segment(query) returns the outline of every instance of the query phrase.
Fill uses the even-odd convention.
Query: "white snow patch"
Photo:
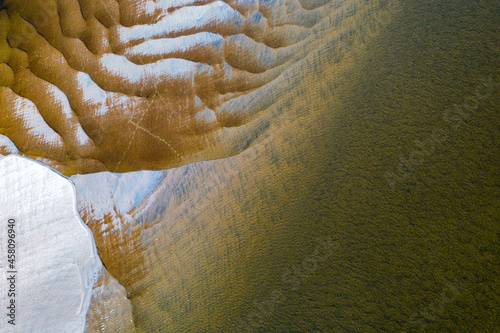
[[[224,39],[221,35],[207,32],[202,32],[190,35],[173,38],[165,38],[148,40],[130,48],[125,52],[126,56],[154,56],[167,55],[176,52],[186,51],[197,47],[214,48],[218,53],[223,44]]]
[[[100,65],[112,76],[118,77],[133,84],[141,84],[145,79],[150,79],[158,81],[162,79],[190,77],[196,73],[211,71],[212,67],[204,64],[192,62],[184,59],[174,58],[161,60],[150,64],[142,65],[136,65],[130,61],[124,56],[113,54],[105,54],[100,60]]]
[[[63,143],[62,139],[45,121],[39,112],[35,104],[28,99],[20,97],[15,97],[14,107],[15,113],[14,118],[23,119],[23,125],[26,129],[28,133],[28,136],[33,136],[43,144],[56,147],[62,147]]]
[[[82,175],[74,175],[71,178],[77,189],[77,193],[80,207],[88,207],[83,213],[88,215],[95,220],[103,220],[105,215],[109,216],[113,221],[114,229],[121,228],[120,223],[120,218],[122,218],[127,222],[132,223],[131,211],[144,200],[147,196],[151,194],[162,178],[163,173],[156,171],[141,171],[128,173],[118,174],[106,172]]]
[[[76,136],[77,140],[80,145],[84,145],[90,142],[90,139],[83,129],[79,123],[76,127]]]
[[[71,120],[76,120],[76,115],[71,108],[69,101],[66,95],[57,87],[51,84],[47,84],[47,93],[52,99],[54,101],[60,105],[62,112],[66,119]],[[79,144],[84,145],[91,141],[90,139],[81,126],[78,122],[73,130],[76,131],[76,138]]]
[[[137,25],[130,27],[118,27],[117,30],[120,42],[125,43],[132,41],[163,37],[195,28],[199,28],[218,25],[222,23],[234,23],[237,25],[243,21],[243,17],[229,5],[222,1],[217,1],[205,5],[195,6],[189,6],[180,8],[172,13],[165,14],[157,23],[153,24]]]
[[[196,120],[201,121],[208,123],[214,122],[217,121],[217,118],[214,111],[208,108],[205,108],[204,110],[197,113],[196,116]]]
[[[107,112],[106,103],[107,95],[106,91],[99,87],[92,79],[88,74],[80,71],[77,75],[78,85],[78,90],[81,92],[84,102],[89,103],[96,108],[96,115],[103,115]]]
[[[195,101],[195,106],[198,107],[200,107],[202,105],[202,101],[200,97],[199,96],[195,96],[194,103]]]
[[[0,304],[5,312],[12,299],[15,299],[16,313],[15,326],[9,324],[7,315],[0,323],[0,331],[5,333],[16,332],[84,332],[85,322],[96,274],[102,267],[91,232],[80,218],[76,208],[75,189],[66,178],[40,163],[17,155],[11,155],[0,160],[0,241],[2,245],[0,265]],[[14,222],[16,258],[13,263],[7,261],[6,251],[8,236],[8,221]],[[11,286],[7,278],[14,276],[16,293],[15,298],[9,297],[7,291]]]
[[[67,97],[60,89],[55,86],[51,84],[47,84],[46,87],[46,91],[50,98],[61,106],[61,109],[63,113],[66,117],[69,117],[73,115],[69,101]]]
[[[18,153],[19,151],[15,145],[7,136],[3,135],[0,134],[0,147],[2,147],[6,153]]]

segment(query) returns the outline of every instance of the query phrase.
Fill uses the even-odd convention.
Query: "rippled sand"
[[[499,146],[500,130],[497,110],[500,105],[497,25],[499,5],[493,1],[473,2],[465,1],[402,3],[401,9],[383,17],[379,15],[386,2],[364,2],[357,14],[344,10],[342,23],[325,35],[337,37],[336,29],[353,28],[350,34],[324,46],[293,73],[297,84],[277,86],[282,89],[255,119],[258,128],[238,155],[212,161],[200,161],[151,175],[127,176],[138,201],[93,174],[71,177],[79,190],[80,212],[94,233],[101,259],[112,276],[124,287],[131,304],[107,302],[95,298],[88,315],[89,331],[118,331],[130,316],[138,332],[275,332],[414,332],[423,330],[441,332],[495,332],[499,300],[494,286],[498,285]],[[318,239],[329,239],[339,245],[315,255]],[[315,257],[317,266],[304,270],[304,261]],[[140,184],[154,185],[143,195]],[[431,137],[434,143],[419,147]],[[106,203],[101,197],[113,198]]]

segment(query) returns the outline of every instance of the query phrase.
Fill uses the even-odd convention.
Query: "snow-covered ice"
[[[0,331],[4,333],[13,332],[62,332],[75,333],[84,331],[86,316],[97,272],[103,267],[98,256],[91,231],[83,222],[78,214],[74,187],[68,179],[40,163],[30,159],[14,154],[0,159],[0,254],[0,305],[4,311],[0,323]],[[6,316],[7,306],[15,301],[15,326],[7,322],[12,319]],[[14,240],[15,247],[14,260],[9,262],[7,258],[9,239]],[[8,221],[15,221],[12,228],[8,227]],[[13,229],[14,233],[7,230]],[[15,237],[9,236],[15,233]]]

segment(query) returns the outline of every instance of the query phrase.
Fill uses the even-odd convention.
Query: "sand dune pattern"
[[[318,47],[318,41],[342,20],[356,11],[357,2],[333,0],[256,0],[240,1],[184,0],[162,1],[126,0],[7,0],[1,5],[0,26],[0,153],[5,154],[18,151],[49,164],[65,174],[84,173],[109,170],[118,172],[145,169],[162,169],[181,165],[198,160],[230,156],[242,151],[264,130],[265,124],[257,121],[261,114],[291,83],[289,71]]]
[[[212,258],[220,259],[219,248],[206,241],[212,237],[218,242],[235,239],[233,231],[254,227],[243,216],[241,229],[231,225],[246,209],[230,208],[234,198],[260,198],[260,186],[242,186],[239,171],[245,169],[247,174],[276,175],[264,154],[268,147],[256,144],[244,153],[231,159],[184,165],[191,162],[233,156],[243,151],[259,138],[281,143],[280,138],[298,113],[277,119],[288,111],[293,101],[322,100],[322,92],[315,89],[330,85],[331,71],[343,66],[342,55],[354,48],[360,31],[366,30],[365,23],[390,12],[390,0],[232,0],[228,1],[182,0],[7,0],[0,3],[0,154],[19,152],[48,164],[65,174],[96,173],[71,177],[79,192],[79,212],[93,232],[100,257],[107,269],[100,272],[87,316],[86,332],[161,332],[198,331],[225,326],[235,300],[219,290],[225,280],[217,274],[234,277],[212,263]],[[198,290],[200,303],[171,296]],[[312,86],[309,72],[322,73],[325,81]],[[108,173],[149,169],[166,169],[182,165],[186,166],[160,172]],[[194,244],[190,233],[204,240]],[[227,248],[239,248],[240,239]],[[335,84],[322,91],[333,91]]]

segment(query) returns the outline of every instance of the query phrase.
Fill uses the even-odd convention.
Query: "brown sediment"
[[[241,68],[230,82],[222,81],[220,67],[214,77],[199,75],[194,86],[184,81],[171,81],[159,92],[152,85],[141,90],[100,75],[92,61],[108,49],[103,27],[113,31],[113,15],[93,14],[93,6],[86,9],[83,20],[62,29],[65,34],[83,39],[62,50],[50,49],[65,38],[58,35],[30,39],[43,53],[26,45],[13,49],[2,46],[3,54],[16,54],[6,62],[15,74],[33,64],[32,72],[64,90],[98,152],[70,160],[56,148],[49,148],[7,129],[23,127],[6,113],[0,127],[23,151],[45,159],[67,174],[97,170],[125,171],[176,166],[209,158],[240,155],[195,165],[182,181],[188,189],[164,198],[152,195],[144,201],[165,209],[146,224],[133,225],[129,232],[104,233],[99,220],[93,220],[90,214],[83,217],[93,229],[103,262],[126,289],[133,306],[134,323],[138,331],[197,332],[223,332],[235,330],[238,318],[247,319],[256,309],[253,302],[264,302],[275,288],[284,290],[289,303],[278,305],[258,331],[405,331],[409,316],[438,292],[441,275],[465,275],[474,290],[449,308],[449,313],[463,315],[464,321],[446,320],[433,323],[438,331],[457,331],[466,327],[486,331],[493,326],[498,303],[489,286],[499,281],[492,275],[498,231],[495,178],[498,155],[493,144],[498,137],[498,92],[484,104],[484,112],[454,136],[455,145],[445,146],[414,174],[415,181],[402,182],[394,194],[385,183],[384,173],[395,168],[402,149],[411,152],[414,141],[440,124],[442,111],[471,92],[466,85],[480,76],[497,70],[498,48],[490,26],[497,21],[485,4],[450,2],[442,8],[432,1],[407,4],[404,11],[382,20],[386,2],[339,1],[315,27],[277,24],[272,31],[246,31],[249,37],[275,48],[312,41],[282,68],[263,71],[251,61],[239,59],[237,48],[228,60]],[[96,120],[93,108],[82,101],[72,82],[38,58],[46,52],[56,64],[67,62],[59,72],[68,73],[82,69],[95,71],[96,81],[119,92],[132,93],[139,107],[129,114],[132,107],[112,108],[106,117]],[[304,282],[298,292],[283,289],[282,273],[313,253],[315,238],[330,235],[340,242],[340,250]],[[215,111],[228,101],[213,127],[196,126],[194,95]],[[1,112],[12,111],[14,78],[8,75]],[[151,22],[156,17],[133,18],[120,16],[122,26]],[[90,327],[97,322],[115,327],[119,318],[106,319],[90,315]],[[110,49],[122,53],[124,45],[120,44]],[[300,2],[305,9],[317,2]],[[140,223],[143,212],[132,216]],[[272,16],[262,8],[265,17],[271,22]],[[452,11],[457,19],[445,19]],[[169,208],[165,202],[177,196]],[[193,60],[203,56],[196,50]]]
[[[219,22],[157,34],[149,39],[174,38],[200,32],[208,32],[222,35],[222,45],[215,48],[196,45],[191,49],[181,49],[172,53],[152,55],[127,53],[128,48],[148,40],[147,36],[123,41],[123,32],[141,25],[154,25],[183,9],[171,8],[167,12],[158,8],[148,15],[140,1],[93,1],[82,3],[76,0],[50,1],[10,0],[1,12],[0,61],[2,104],[0,111],[5,119],[0,125],[0,133],[8,136],[23,154],[41,159],[47,158],[57,162],[54,167],[66,174],[95,172],[96,167],[89,167],[89,160],[97,160],[108,170],[120,172],[145,169],[165,169],[204,159],[212,159],[234,155],[244,148],[238,141],[254,141],[255,129],[249,132],[247,124],[258,114],[265,116],[267,110],[258,105],[248,110],[245,101],[238,102],[238,97],[253,93],[271,100],[277,97],[273,91],[290,83],[286,76],[292,74],[296,65],[322,44],[322,38],[336,23],[331,18],[350,5],[341,1],[331,1],[309,11],[294,2],[288,12],[277,15],[273,8],[229,2],[241,22]],[[156,76],[152,73],[145,75],[138,81],[130,80],[126,70],[141,70],[158,61],[180,58],[199,64],[199,69],[185,77]],[[20,97],[33,102],[44,121],[36,124],[49,135],[59,135],[61,144],[44,141],[44,135],[33,136],[22,118],[14,126],[8,119]],[[108,55],[122,55],[133,63],[121,72],[112,72],[102,62]],[[101,90],[100,101],[86,95],[91,88],[82,88],[82,78],[96,84]],[[52,89],[67,97],[71,110],[62,110],[59,101],[46,95]],[[208,107],[217,117],[207,122],[197,114]],[[85,143],[77,140],[75,122],[80,126],[88,137]],[[231,137],[226,135],[228,127],[240,127]],[[207,1],[197,5],[214,3]]]
[[[270,128],[239,155],[219,160],[198,163],[176,170],[182,175],[175,181],[165,182],[164,190],[154,190],[131,215],[143,231],[128,239],[128,253],[142,255],[140,272],[115,253],[113,265],[123,266],[117,279],[124,281],[134,309],[134,322],[139,332],[231,332],[245,329],[241,319],[255,332],[405,331],[414,328],[411,315],[440,295],[444,279],[460,278],[470,291],[464,292],[428,327],[436,331],[489,330],[494,327],[499,302],[490,286],[498,284],[497,246],[498,240],[498,150],[495,145],[499,137],[497,110],[500,100],[498,90],[491,94],[475,115],[471,115],[458,131],[442,119],[443,111],[472,94],[481,77],[493,72],[493,80],[498,82],[496,36],[489,28],[497,19],[487,5],[449,3],[443,7],[432,0],[409,4],[383,24],[375,23],[378,33],[365,23],[381,22],[375,7],[350,17],[351,28],[361,27],[353,49],[344,35],[346,45],[333,43],[322,53],[310,58],[299,85],[282,94],[276,103],[267,106],[272,113],[281,115],[266,123],[266,117],[255,116],[253,120]],[[399,156],[415,149],[414,140],[420,140],[436,128],[448,129],[449,141],[437,147],[435,152],[392,192],[384,177],[385,173],[397,169]],[[329,237],[341,245],[292,291],[282,275],[315,253],[316,239]],[[260,306],[277,290],[281,290],[287,301],[276,305],[270,314],[262,314]],[[108,251],[117,236],[105,236],[102,241]],[[251,325],[249,321],[261,322],[255,313],[261,313],[262,324]],[[440,20],[453,10],[456,17]],[[468,13],[476,9],[477,19],[472,19]],[[449,57],[462,52],[462,57]]]
[[[133,320],[131,303],[127,297],[125,289],[110,275],[106,268],[102,268],[99,272],[93,287],[93,291],[91,301],[91,307],[86,316],[86,320],[85,333],[90,333],[107,331],[116,332],[126,332],[130,333],[135,332],[135,326]]]

